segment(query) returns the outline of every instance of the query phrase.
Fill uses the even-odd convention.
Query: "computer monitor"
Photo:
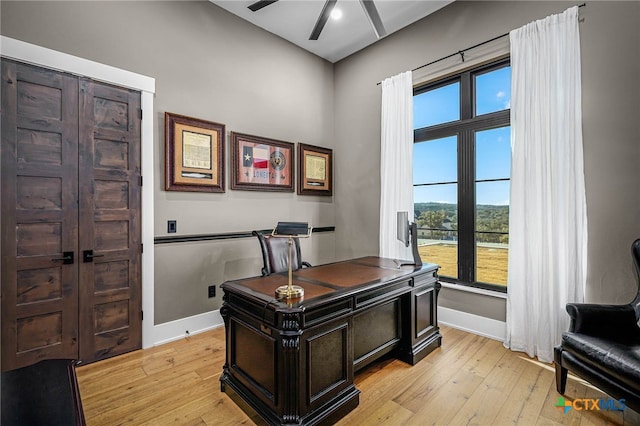
[[[397,239],[403,243],[407,247],[412,246],[413,261],[394,260],[399,267],[405,265],[414,265],[418,267],[422,266],[421,258],[418,250],[417,233],[417,224],[414,222],[409,222],[408,217],[408,212],[404,211],[399,211],[397,214]]]
[[[408,219],[408,212],[404,211],[398,211],[397,214],[397,239],[403,243],[407,248],[410,243],[410,225]]]

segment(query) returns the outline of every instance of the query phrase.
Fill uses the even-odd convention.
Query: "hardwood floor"
[[[566,414],[557,406],[559,394],[555,390],[553,366],[532,360],[525,354],[509,351],[499,342],[447,327],[442,327],[443,345],[413,367],[397,360],[388,359],[377,362],[355,375],[356,387],[361,390],[359,406],[336,424],[341,426],[352,425],[584,425],[640,425],[640,415],[628,408],[622,412],[569,410]],[[233,425],[254,423],[220,389],[219,378],[224,360],[224,328],[220,328],[146,350],[137,351],[77,368],[79,384],[86,419],[89,426],[140,425]],[[609,398],[598,390],[570,375],[566,393],[569,398]]]

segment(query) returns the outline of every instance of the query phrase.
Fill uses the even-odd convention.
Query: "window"
[[[509,227],[510,141],[510,66],[508,60],[502,60],[414,89],[414,157],[413,172],[415,220],[418,226],[419,251],[423,261],[440,264],[440,280],[506,292]]]

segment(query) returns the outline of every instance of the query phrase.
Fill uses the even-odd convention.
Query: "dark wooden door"
[[[77,259],[65,261],[63,253],[77,254],[78,236],[78,143],[78,94],[76,78],[70,76],[2,60],[2,249],[2,369],[7,370],[31,364],[46,358],[75,358],[78,352],[78,279]]]
[[[83,79],[80,83],[80,184],[79,196],[81,213],[80,220],[79,246],[81,259],[79,264],[80,284],[80,358],[86,361],[100,359],[136,349],[141,348],[141,237],[140,172],[141,168],[140,147],[140,93]]]
[[[2,59],[2,81],[1,212],[2,370],[6,371],[51,358],[75,358],[88,362],[141,347],[140,206],[140,153],[139,94],[78,79],[74,76]],[[83,257],[85,250],[93,250],[93,256]]]

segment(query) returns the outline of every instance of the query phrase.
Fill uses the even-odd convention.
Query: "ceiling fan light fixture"
[[[386,36],[387,34],[386,30],[383,24],[373,0],[359,0],[371,25],[377,38],[379,39]]]
[[[329,19],[338,20],[342,18],[342,11],[338,8],[334,8],[338,0],[325,0],[323,8],[313,29],[308,40],[318,40],[321,32]],[[387,33],[373,0],[359,0],[377,38],[379,39],[386,36]],[[255,12],[280,0],[258,0],[248,6],[251,11]]]
[[[278,1],[279,0],[260,0],[262,1],[257,1],[248,6],[248,10],[249,9],[253,12],[255,12]]]
[[[318,40],[320,34],[330,16],[330,15],[334,8],[337,0],[326,0],[326,1],[315,25],[309,38],[309,40]]]

